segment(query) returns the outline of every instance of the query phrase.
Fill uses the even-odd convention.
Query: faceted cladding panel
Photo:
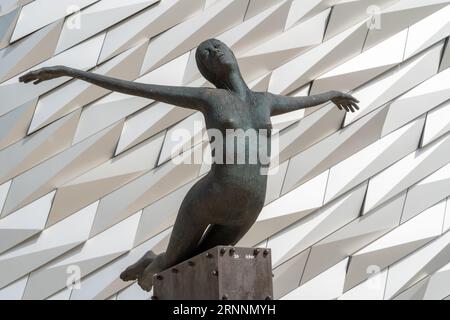
[[[274,127],[280,130],[278,164],[273,166],[267,188],[266,205],[257,221],[238,245],[272,248],[275,299],[445,299],[450,297],[450,0],[42,0],[5,0],[0,6],[0,299],[149,299],[150,294],[141,290],[136,283],[122,282],[117,275],[147,250],[164,251],[181,202],[189,188],[209,170],[207,163],[188,164],[172,161],[176,156],[189,157],[199,151],[208,151],[202,132],[204,125],[202,114],[167,104],[111,92],[77,80],[59,78],[35,86],[20,84],[17,77],[34,68],[61,64],[119,78],[157,84],[208,86],[195,65],[195,48],[201,41],[215,36],[233,48],[246,81],[253,90],[300,96],[334,90],[350,92],[361,101],[359,112],[347,114],[328,104],[273,117]],[[178,143],[172,138],[183,128],[194,137]],[[81,277],[81,282],[69,287],[75,276]]]

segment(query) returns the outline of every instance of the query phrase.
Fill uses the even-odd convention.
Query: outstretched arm
[[[209,88],[197,88],[159,85],[140,83],[118,79],[106,76],[84,71],[63,66],[52,67],[42,68],[28,73],[20,77],[18,81],[26,83],[34,81],[33,83],[37,84],[44,81],[64,76],[76,78],[91,83],[109,90],[131,95],[143,97],[171,104],[178,106],[197,110],[204,111],[206,107]]]
[[[270,99],[271,111],[272,116],[290,112],[296,110],[316,106],[331,101],[341,110],[349,111],[353,112],[359,109],[357,103],[360,101],[348,94],[337,91],[330,91],[325,93],[310,96],[296,97],[285,96],[267,93],[267,97]]]

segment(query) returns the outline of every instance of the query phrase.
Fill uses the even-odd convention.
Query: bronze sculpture
[[[270,156],[270,142],[271,116],[319,105],[331,100],[339,109],[353,112],[358,109],[358,100],[348,94],[335,91],[304,97],[293,97],[277,95],[266,92],[254,92],[248,88],[241,74],[234,54],[225,44],[216,39],[209,39],[199,45],[196,52],[197,65],[202,75],[217,88],[198,88],[154,85],[122,80],[61,66],[42,68],[23,75],[19,80],[26,83],[31,82],[35,84],[62,76],[68,76],[86,81],[110,90],[164,102],[174,105],[199,111],[204,115],[207,129],[216,129],[225,134],[226,129],[267,129],[267,143],[259,144],[256,149],[264,148]],[[254,223],[263,207],[266,191],[267,175],[261,174],[262,162],[239,164],[224,162],[223,158],[236,156],[236,149],[230,150],[224,148],[221,156],[213,155],[214,160],[209,173],[195,184],[186,195],[180,207],[166,252],[157,255],[149,251],[138,261],[126,269],[120,276],[125,281],[136,280],[143,289],[149,291],[152,286],[152,276],[157,273],[197,254],[218,245],[234,245],[241,239]]]

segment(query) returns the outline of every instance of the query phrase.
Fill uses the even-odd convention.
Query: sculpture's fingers
[[[339,108],[337,109],[343,110],[342,106],[340,104],[337,104],[335,105]]]
[[[360,101],[354,97],[350,95],[349,98],[349,100],[353,101],[351,102],[359,103]]]
[[[352,102],[352,104],[356,110],[359,110],[359,106],[356,104],[358,103]]]
[[[346,106],[349,111],[349,112],[353,112],[352,105],[351,107],[350,102],[349,104],[347,101]]]
[[[33,81],[37,78],[33,76],[29,76],[24,82],[24,83],[28,83]]]
[[[350,94],[345,94],[344,98],[351,101],[355,102],[359,102],[359,100],[354,97]]]
[[[33,84],[36,85],[42,82],[44,80],[40,79],[39,79],[35,81],[34,80]]]
[[[28,73],[24,75],[19,78],[19,81],[22,82],[27,83],[33,80],[33,75],[30,73]]]

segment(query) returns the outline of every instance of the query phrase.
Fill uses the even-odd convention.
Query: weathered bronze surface
[[[43,68],[30,72],[19,78],[21,82],[38,84],[43,81],[63,76],[68,76],[83,80],[110,90],[132,95],[144,97],[186,108],[198,110],[204,115],[207,129],[216,129],[226,137],[226,129],[258,130],[266,129],[267,135],[265,142],[253,147],[244,141],[246,153],[248,149],[258,149],[258,154],[270,154],[270,144],[271,116],[277,115],[322,104],[331,100],[339,109],[352,112],[358,108],[356,99],[349,94],[333,91],[311,96],[299,97],[282,96],[266,92],[255,92],[249,89],[240,72],[237,61],[231,49],[219,40],[209,39],[199,45],[196,52],[196,59],[199,70],[216,88],[205,88],[165,86],[126,81],[62,66]],[[210,172],[192,187],[181,204],[166,252],[156,255],[150,251],[136,263],[128,268],[121,274],[121,278],[126,281],[138,279],[139,285],[148,292],[151,288],[153,275],[204,251],[219,245],[234,245],[240,240],[254,223],[264,205],[267,177],[261,170],[266,164],[259,160],[255,163],[226,163],[224,159],[240,157],[240,149],[238,145],[231,149],[223,147],[223,152],[217,148],[213,156],[213,162]]]
[[[174,266],[153,276],[153,299],[164,300],[219,300],[223,299],[232,300],[270,300],[273,296],[271,255],[269,249],[263,254],[264,249],[255,254],[254,248],[245,248],[222,246],[218,246]],[[220,253],[223,248],[226,253]],[[173,273],[173,268],[178,271]]]

